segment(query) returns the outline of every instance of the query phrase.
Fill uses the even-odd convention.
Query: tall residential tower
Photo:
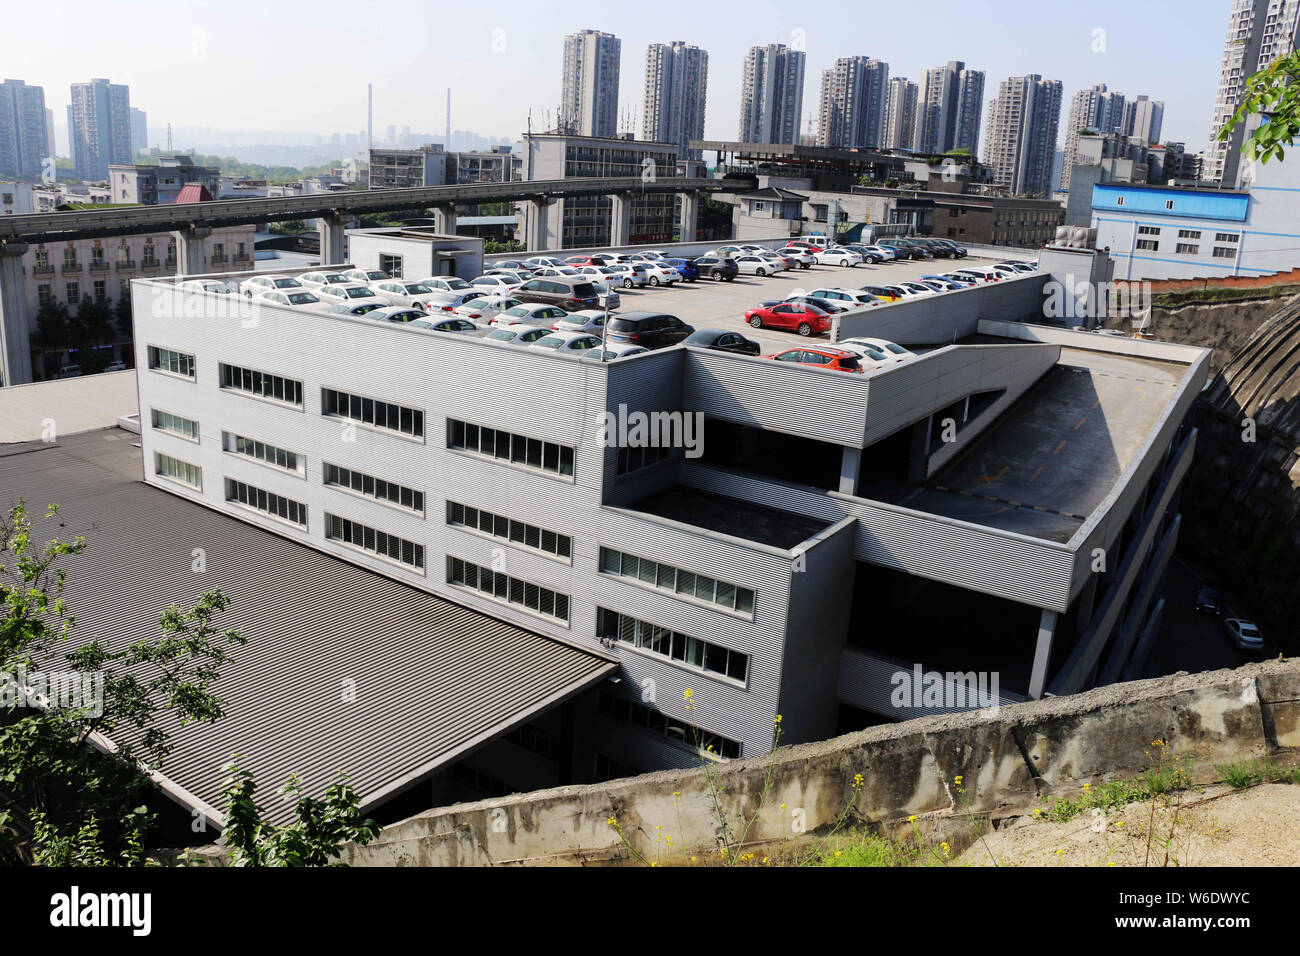
[[[131,162],[131,120],[128,87],[105,79],[94,79],[89,82],[72,84],[69,123],[70,147],[79,178],[91,181],[107,180],[109,164],[127,164]]]
[[[833,67],[823,72],[821,80],[818,145],[825,147],[852,148],[882,146],[884,139],[884,122],[888,83],[888,64],[862,55],[837,59]]]
[[[53,143],[47,143],[48,135],[43,87],[29,86],[20,80],[7,79],[0,83],[0,175],[36,178],[41,174],[43,158],[53,154]]]
[[[990,104],[983,161],[993,169],[994,184],[1004,188],[1014,195],[1041,196],[1052,191],[1051,173],[1056,146],[1062,101],[1062,85],[1060,81],[1045,80],[1037,73],[1009,78],[1001,82],[998,94]]]
[[[968,149],[974,154],[978,153],[985,75],[982,71],[967,70],[963,61],[950,61],[946,66],[926,71],[919,88],[915,125],[915,147],[919,152],[942,153],[957,149]]]
[[[651,44],[647,50],[643,107],[642,138],[654,142],[669,142],[678,144],[678,158],[700,158],[699,151],[691,152],[688,147],[689,141],[703,139],[708,65],[708,52],[678,40],[670,44]]]
[[[766,46],[751,48],[746,57],[742,81],[742,96],[739,138],[743,142],[794,144],[798,142],[800,120],[802,109],[806,53],[791,49],[782,44],[770,44]]]
[[[586,136],[613,137],[617,134],[617,118],[621,53],[621,40],[611,34],[593,30],[584,30],[565,37],[559,129],[564,132]]]

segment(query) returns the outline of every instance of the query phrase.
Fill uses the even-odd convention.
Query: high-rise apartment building
[[[885,108],[888,86],[888,63],[864,56],[838,58],[833,67],[823,72],[821,80],[818,145],[824,147],[853,148],[883,146]]]
[[[1124,133],[1128,112],[1123,94],[1110,91],[1104,83],[1095,85],[1089,89],[1076,92],[1072,98],[1067,126],[1064,157],[1059,185],[1062,190],[1068,190],[1070,185],[1071,169],[1076,160],[1080,133],[1085,130],[1103,134]]]
[[[680,158],[701,158],[700,151],[689,151],[689,141],[703,139],[708,65],[707,51],[681,41],[675,41],[670,44],[652,43],[647,49],[643,106],[642,137],[646,141],[678,143]]]
[[[1204,179],[1235,186],[1238,181],[1239,161],[1244,132],[1240,125],[1224,143],[1218,140],[1218,133],[1240,104],[1245,81],[1254,73],[1265,68],[1295,48],[1300,20],[1300,0],[1233,0],[1220,70],[1218,87],[1209,136],[1210,144],[1205,154],[1202,172]]]
[[[798,141],[800,119],[802,109],[806,52],[791,49],[783,44],[770,44],[762,47],[752,47],[746,56],[742,81],[742,96],[739,137],[742,142],[794,144]]]
[[[147,114],[142,110],[132,107],[130,111],[131,133],[131,149],[134,156],[148,151]]]
[[[129,164],[131,160],[131,120],[128,87],[105,79],[94,79],[89,82],[72,84],[69,112],[69,132],[74,163],[80,179],[95,181],[107,179],[109,164]]]
[[[0,175],[36,178],[41,174],[43,158],[52,153],[52,144],[47,145],[48,138],[43,87],[26,85],[22,80],[5,79],[0,85]]]
[[[1046,80],[1035,74],[1007,78],[1001,82],[998,94],[989,105],[988,133],[983,153],[984,162],[992,169],[995,185],[1005,188],[1015,195],[1045,195],[1052,190],[1051,172],[1057,139],[1062,101],[1062,85],[1060,81]]]
[[[885,104],[884,127],[882,145],[887,148],[912,148],[915,140],[915,124],[918,95],[918,85],[903,77],[896,77],[889,80]]]
[[[957,149],[967,149],[978,155],[985,75],[982,71],[967,70],[963,61],[951,61],[943,67],[927,70],[922,80],[918,94],[915,124],[915,147],[919,152],[942,153]]]
[[[1163,101],[1156,101],[1142,95],[1126,104],[1124,130],[1126,135],[1138,138],[1149,144],[1159,142],[1161,132],[1164,106]]]
[[[562,97],[558,128],[565,133],[611,138],[617,135],[617,117],[621,52],[621,40],[611,34],[593,30],[583,30],[565,37],[562,88]]]

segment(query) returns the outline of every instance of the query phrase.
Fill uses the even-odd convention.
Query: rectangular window
[[[663,446],[637,447],[619,447],[616,466],[616,474],[621,475],[647,468],[673,457],[673,449]]]
[[[1213,247],[1213,257],[1224,259],[1235,259],[1238,250],[1234,247]]]
[[[383,479],[327,462],[323,467],[323,483],[328,486],[335,487],[384,504],[400,508],[424,515],[424,492]]]
[[[406,407],[376,399],[360,396],[329,388],[322,388],[322,415],[356,422],[376,429],[404,435],[424,440],[424,412],[420,410]]]
[[[151,426],[160,431],[166,432],[195,442],[199,442],[199,425],[196,421],[156,409],[151,409]]]
[[[188,485],[198,490],[202,490],[202,473],[200,467],[161,453],[155,453],[155,471],[157,475]]]
[[[76,305],[80,300],[80,291],[78,282],[67,282],[65,288],[66,296],[66,300],[69,305]]]
[[[220,388],[244,392],[262,398],[273,400],[299,408],[303,407],[302,382],[269,373],[220,363]]]
[[[1237,243],[1240,237],[1239,234],[1221,233],[1216,233],[1215,240],[1216,242]]]
[[[1156,240],[1138,240],[1136,243],[1136,248],[1140,250],[1150,251],[1154,251],[1158,250],[1159,244]]]
[[[1201,232],[1197,230],[1179,229],[1178,238],[1183,239],[1201,239]]]
[[[447,448],[492,458],[518,466],[571,478],[574,471],[574,451],[572,447],[447,418]]]
[[[537,614],[557,620],[567,625],[569,620],[569,600],[568,596],[449,555],[445,558],[447,583],[472,589],[494,600],[524,608]]]
[[[351,520],[325,513],[326,538],[339,542],[349,547],[410,567],[424,573],[424,546]]]
[[[742,743],[705,730],[678,718],[672,717],[654,709],[607,692],[602,692],[598,699],[598,711],[604,716],[621,723],[641,728],[676,741],[704,753],[728,759],[738,759],[742,754]]]
[[[226,452],[256,461],[300,475],[305,474],[305,460],[301,455],[255,439],[237,435],[224,431],[222,436],[223,448]]]
[[[195,357],[192,355],[154,346],[148,346],[148,368],[195,380]]]
[[[679,569],[644,558],[601,547],[599,551],[599,569],[603,573],[619,576],[656,589],[717,605],[727,610],[752,615],[754,608],[754,590],[719,581],[708,576]]]
[[[51,284],[43,283],[37,285],[38,297],[38,307],[46,307],[52,300]]]
[[[600,607],[597,622],[598,637],[613,639],[686,666],[743,683],[747,680],[749,659],[747,655],[710,642],[691,637]]]
[[[226,501],[239,504],[251,509],[289,523],[305,530],[307,526],[307,506],[280,495],[257,488],[227,477],[225,481],[225,495]]]
[[[446,503],[446,521],[448,525],[460,527],[500,540],[507,541],[516,546],[545,553],[564,560],[570,560],[572,548],[571,537],[516,520],[507,518],[449,500]]]
[[[390,277],[397,279],[403,278],[403,256],[397,255],[380,253],[379,258],[379,269],[388,273]]]
[[[1159,235],[1161,231],[1159,227],[1149,226],[1139,226],[1137,230],[1139,235]]]
[[[1189,243],[1178,243],[1176,246],[1176,253],[1180,254],[1193,255],[1198,254],[1199,247],[1197,244]]]

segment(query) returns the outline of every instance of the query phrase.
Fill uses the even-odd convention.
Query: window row
[[[158,370],[192,379],[195,377],[195,359],[194,355],[154,346],[149,346],[147,351],[148,359],[148,367],[153,370]]]
[[[483,534],[565,559],[571,558],[572,542],[571,537],[449,500],[446,503],[446,520],[448,524],[477,530]]]
[[[729,678],[743,683],[747,681],[749,659],[748,655],[713,643],[686,635],[599,607],[597,622],[600,637],[610,637],[649,653],[660,656],[699,670]]]
[[[225,497],[228,502],[238,503],[257,511],[283,520],[303,529],[307,528],[307,506],[278,494],[267,491],[227,477],[225,481]]]
[[[600,713],[619,722],[646,729],[668,738],[677,740],[704,752],[728,758],[739,758],[743,752],[741,743],[705,730],[682,720],[606,692],[601,694],[598,701],[598,709]]]
[[[515,465],[529,467],[564,476],[572,476],[574,471],[574,448],[564,445],[448,418],[447,423],[447,444],[449,448],[476,453]]]
[[[446,559],[446,573],[448,583],[464,586],[509,604],[513,604],[555,619],[567,624],[569,619],[569,596],[448,555]]]
[[[259,397],[272,399],[301,408],[303,404],[303,387],[301,382],[281,376],[246,368],[220,363],[219,370],[220,375],[219,382],[221,388],[242,391]]]
[[[617,461],[617,474],[621,475],[654,465],[671,457],[674,449],[665,446],[649,447],[619,447]]]
[[[202,486],[202,471],[200,467],[161,453],[155,453],[155,474],[171,479],[201,490]]]
[[[424,411],[376,399],[322,387],[322,416],[342,418],[376,428],[424,440]]]
[[[151,422],[153,428],[193,441],[199,441],[199,427],[197,422],[177,415],[156,409],[151,409]]]
[[[424,515],[424,492],[327,462],[323,467],[323,482],[327,485],[340,487],[382,503],[395,505]]]
[[[303,474],[305,470],[305,461],[299,454],[252,438],[223,432],[223,447],[225,451],[298,474]]]
[[[423,572],[425,564],[424,546],[415,543],[348,519],[325,513],[326,538],[348,545],[362,551],[397,562]]]
[[[634,580],[642,584],[718,605],[726,609],[748,614],[753,614],[755,596],[753,590],[731,584],[645,558],[641,558],[601,546],[599,555],[601,572]]]

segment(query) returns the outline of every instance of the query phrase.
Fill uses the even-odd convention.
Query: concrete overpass
[[[701,194],[736,190],[736,183],[706,178],[669,177],[646,180],[638,177],[578,178],[332,192],[293,197],[246,199],[20,215],[0,218],[0,381],[7,385],[31,382],[30,334],[32,329],[22,292],[23,272],[22,257],[31,244],[126,235],[171,232],[177,239],[177,274],[203,274],[201,242],[215,227],[317,218],[321,241],[321,263],[343,263],[345,230],[355,215],[415,208],[432,208],[437,231],[450,234],[456,232],[456,205],[501,202],[525,203],[533,206],[526,246],[529,250],[545,250],[545,233],[535,228],[549,203],[571,197],[605,195],[613,198],[613,245],[625,245],[628,239],[631,199],[642,194],[681,194],[683,235],[694,236]]]

